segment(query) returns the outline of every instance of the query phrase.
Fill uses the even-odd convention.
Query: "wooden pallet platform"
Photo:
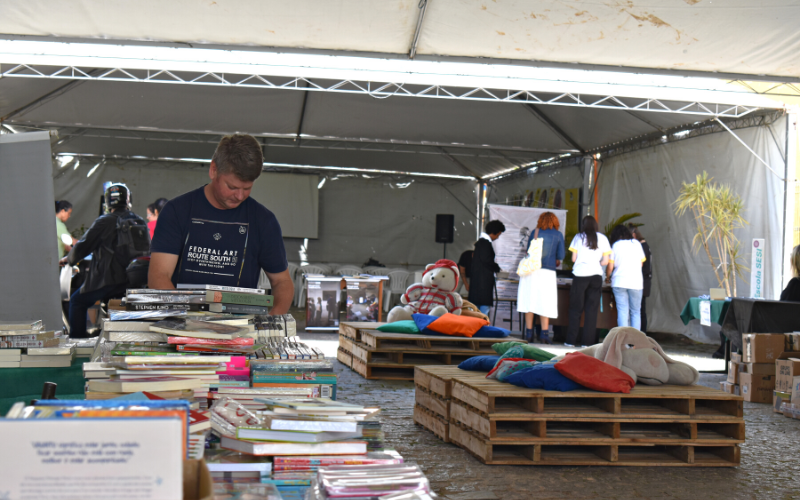
[[[450,442],[449,437],[449,430],[450,426],[449,422],[428,409],[417,404],[414,409],[413,418],[415,423],[430,431],[440,439],[446,443]]]
[[[734,467],[740,464],[740,448],[736,444],[709,446],[692,445],[614,444],[599,444],[587,442],[583,444],[554,442],[546,444],[496,444],[484,439],[465,427],[451,421],[448,431],[450,441],[467,451],[483,463],[491,465],[551,465],[574,466],[642,466],[705,467]]]
[[[505,420],[516,421],[580,417],[588,419],[614,416],[643,419],[671,418],[677,421],[712,419],[716,422],[728,421],[733,422],[740,421],[743,416],[743,397],[702,386],[656,386],[636,385],[629,394],[599,392],[588,390],[561,392],[522,388],[490,379],[471,377],[453,376],[451,392],[452,398],[459,401],[494,420]]]
[[[496,355],[491,349],[487,352],[463,350],[450,352],[435,349],[411,348],[406,351],[384,351],[371,348],[362,343],[351,341],[349,343],[353,356],[357,357],[369,365],[375,365],[386,363],[414,366],[432,364],[456,365],[474,356],[489,354]],[[347,342],[340,342],[340,346],[347,345]]]
[[[490,349],[493,344],[520,339],[508,338],[479,338],[457,337],[444,335],[440,336],[413,334],[390,333],[377,331],[373,322],[373,329],[360,330],[360,339],[355,339],[374,349],[382,352],[395,351],[408,352],[421,349],[426,351],[447,352],[462,352],[475,354],[480,351],[490,354],[496,354]]]

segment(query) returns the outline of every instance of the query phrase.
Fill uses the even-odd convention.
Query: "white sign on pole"
[[[700,317],[700,324],[704,326],[711,326],[711,305],[710,301],[702,300],[699,305]]]
[[[750,298],[764,298],[764,274],[765,264],[764,260],[765,256],[765,239],[753,239],[751,256],[750,293]]]

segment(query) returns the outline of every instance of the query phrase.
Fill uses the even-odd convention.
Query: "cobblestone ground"
[[[746,441],[741,448],[741,466],[733,468],[609,467],[515,466],[486,466],[457,446],[445,443],[413,423],[414,387],[412,382],[366,380],[335,360],[339,379],[338,394],[340,400],[365,405],[378,405],[382,408],[381,417],[388,444],[396,449],[409,461],[418,463],[427,475],[436,493],[450,500],[535,499],[661,500],[672,499],[730,500],[737,499],[768,499],[773,500],[800,499],[800,420],[790,419],[772,411],[771,405],[744,402]],[[668,354],[708,357],[717,349],[717,345],[700,344],[680,335],[656,334],[656,338]],[[726,375],[702,374],[700,384],[717,389]],[[338,341],[336,334],[303,334],[301,338]],[[304,317],[293,310],[298,322],[298,332],[304,327]]]

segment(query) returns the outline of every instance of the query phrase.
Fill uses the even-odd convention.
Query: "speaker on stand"
[[[446,259],[446,243],[453,243],[454,239],[454,214],[436,214],[436,243],[444,243],[443,255],[443,259]]]

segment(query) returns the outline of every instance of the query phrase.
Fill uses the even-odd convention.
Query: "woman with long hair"
[[[641,331],[641,308],[643,288],[643,282],[642,267],[645,261],[646,257],[641,245],[633,236],[628,228],[623,225],[618,225],[612,230],[611,237],[612,251],[606,271],[606,280],[611,284],[616,304],[618,318],[617,319],[618,326],[630,326]]]
[[[652,254],[650,248],[639,227],[629,223],[628,226],[633,236],[641,245],[646,259],[642,266],[643,284],[643,291],[641,305],[641,331],[647,333],[647,320],[646,299],[650,296],[652,280]]]
[[[793,247],[790,257],[792,273],[793,277],[782,292],[780,298],[781,301],[800,302],[800,245]]]
[[[565,345],[572,346],[578,344],[578,334],[580,326],[581,315],[584,314],[584,325],[580,344],[586,346],[596,344],[596,326],[603,281],[603,266],[608,264],[611,249],[607,238],[603,234],[598,232],[598,222],[593,216],[585,216],[581,225],[582,231],[573,238],[569,248],[572,253],[573,271],[574,276],[570,291],[569,322]]]
[[[546,344],[552,343],[553,332],[552,327],[549,323],[550,318],[558,318],[558,311],[556,269],[561,263],[565,255],[564,238],[559,229],[559,221],[553,212],[543,212],[539,217],[536,229],[530,232],[527,246],[528,250],[534,239],[539,238],[543,239],[542,246],[541,268],[532,274],[520,278],[517,301],[518,311],[525,314],[526,329],[525,334],[526,339],[534,340],[533,324],[534,314],[539,315],[541,320],[541,333],[539,339]]]

